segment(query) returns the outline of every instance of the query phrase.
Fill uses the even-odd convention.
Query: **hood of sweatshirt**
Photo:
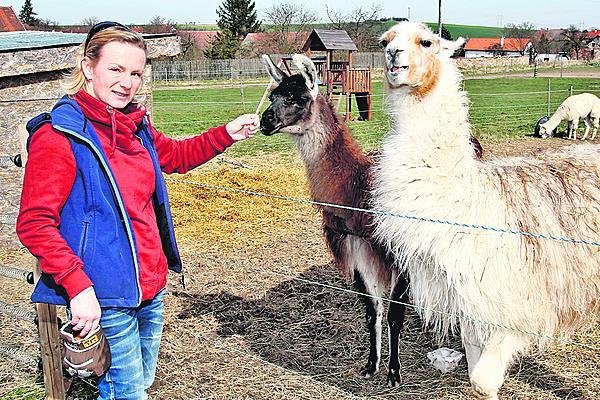
[[[144,117],[147,113],[146,107],[136,104],[131,104],[124,109],[116,109],[91,95],[82,89],[73,96],[81,108],[86,118],[92,122],[97,133],[107,149],[107,157],[113,157],[116,147],[125,152],[131,149],[135,143],[139,141],[135,134]]]

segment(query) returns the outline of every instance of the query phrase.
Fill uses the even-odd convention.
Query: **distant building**
[[[248,33],[241,44],[243,50],[252,55],[265,54],[281,54],[301,51],[302,46],[308,37],[310,32],[301,31],[283,32],[260,32]]]
[[[465,58],[474,58],[497,57],[501,56],[510,57],[519,57],[527,53],[532,44],[529,38],[502,38],[469,38],[464,48]]]
[[[580,58],[586,60],[594,60],[600,58],[600,29],[595,30],[584,33],[585,37],[585,42],[586,46],[583,50]]]
[[[564,51],[565,42],[564,44],[563,34],[564,29],[540,29],[535,33],[533,38],[536,53],[536,62],[550,62],[568,59],[571,57]]]
[[[19,20],[11,6],[0,6],[0,32],[6,32],[25,31],[26,29],[22,22]]]
[[[213,30],[209,31],[191,30],[178,30],[177,35],[181,38],[183,49],[186,52],[186,46],[193,45],[198,55],[202,55],[204,51],[210,47],[213,40],[217,35],[220,31]]]

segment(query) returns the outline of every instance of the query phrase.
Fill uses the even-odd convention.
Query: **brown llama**
[[[312,197],[315,201],[363,209],[369,207],[368,194],[370,190],[372,159],[363,153],[360,148],[330,104],[318,91],[315,66],[306,56],[296,55],[292,58],[301,73],[290,76],[274,65],[267,55],[262,56],[271,76],[278,85],[269,96],[271,104],[263,114],[261,120],[261,131],[266,135],[272,135],[279,131],[288,133],[295,142],[305,165]],[[329,206],[318,206],[322,214],[324,237],[338,268],[349,280],[353,280],[355,288],[366,295],[361,296],[366,306],[366,319],[370,337],[370,354],[366,365],[361,372],[367,378],[378,372],[381,355],[381,327],[384,310],[382,298],[386,288],[390,286],[390,302],[387,317],[389,329],[389,366],[387,380],[389,385],[396,386],[400,383],[399,339],[405,316],[405,304],[408,300],[407,280],[393,265],[389,256],[371,237],[372,217],[370,213]]]

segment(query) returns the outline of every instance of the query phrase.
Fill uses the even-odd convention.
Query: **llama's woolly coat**
[[[591,145],[573,147],[537,158],[514,157],[487,161],[476,159],[469,143],[471,129],[467,119],[467,98],[460,86],[461,76],[451,58],[439,57],[440,66],[434,87],[425,96],[412,96],[408,87],[390,88],[388,105],[393,118],[392,130],[383,143],[381,157],[375,169],[373,199],[375,209],[390,212],[375,215],[375,234],[393,252],[399,264],[408,270],[413,300],[422,316],[443,336],[461,316],[461,327],[483,343],[501,326],[514,330],[547,335],[567,333],[596,318],[600,305],[600,249],[596,246],[460,226],[398,217],[390,213],[579,239],[597,240],[600,232],[600,147]]]

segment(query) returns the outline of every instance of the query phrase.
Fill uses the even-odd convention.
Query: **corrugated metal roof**
[[[0,32],[23,31],[25,30],[25,27],[17,17],[12,7],[13,6],[0,6]]]
[[[316,51],[341,50],[358,51],[357,47],[349,36],[346,31],[340,30],[334,30],[314,29],[309,36],[303,47],[303,51],[311,50]]]
[[[0,52],[4,52],[22,50],[41,48],[58,47],[72,45],[78,45],[84,41],[86,34],[57,32],[35,31],[20,31],[18,32],[0,32]]]

